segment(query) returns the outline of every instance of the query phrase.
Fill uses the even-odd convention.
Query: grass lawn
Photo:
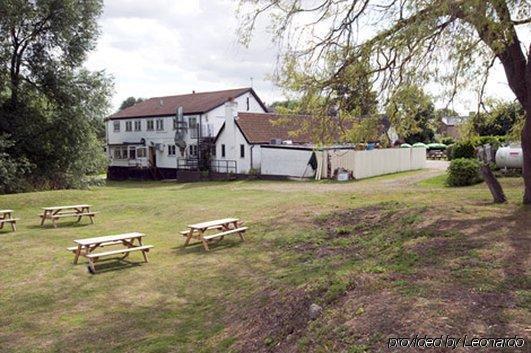
[[[247,181],[182,184],[151,182],[110,182],[107,186],[90,190],[55,191],[0,196],[0,208],[11,208],[20,219],[17,233],[0,231],[0,352],[380,352],[387,351],[387,338],[395,335],[520,336],[529,339],[531,293],[529,276],[530,262],[531,210],[520,206],[523,182],[515,178],[501,179],[510,203],[494,206],[485,184],[462,188],[446,188],[437,171],[419,171],[348,183]],[[143,263],[141,254],[133,253],[127,262],[107,261],[100,263],[94,276],[87,273],[85,259],[73,266],[73,255],[65,250],[75,239],[134,231],[146,232],[145,243],[154,245],[148,265]],[[249,230],[243,243],[234,235],[205,253],[200,245],[182,249],[183,239],[177,234],[189,223],[234,216],[245,220]],[[61,220],[58,229],[39,227],[40,206],[88,203],[98,212],[95,225]],[[317,320],[309,320],[308,307],[314,302],[324,308]]]

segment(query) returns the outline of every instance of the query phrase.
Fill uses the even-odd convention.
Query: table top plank
[[[12,213],[15,211],[11,210],[0,210],[0,214]]]
[[[127,233],[115,235],[105,236],[91,238],[79,239],[73,241],[78,244],[83,246],[97,244],[107,242],[125,240],[135,238],[140,238],[145,236],[145,234],[137,232],[130,232],[132,233]]]
[[[74,209],[87,207],[91,207],[91,205],[83,204],[81,205],[77,205],[61,206],[43,207],[41,208],[44,210],[50,211],[66,209]]]
[[[222,225],[239,221],[239,219],[235,218],[224,218],[226,219],[222,219],[210,221],[194,224],[188,225],[188,228],[199,229],[203,229],[208,228],[213,226]]]

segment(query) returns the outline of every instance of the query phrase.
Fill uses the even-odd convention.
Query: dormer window
[[[250,99],[248,96],[246,99],[246,108],[248,112],[250,109]]]

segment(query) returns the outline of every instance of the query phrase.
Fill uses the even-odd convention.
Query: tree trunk
[[[531,112],[526,110],[526,115],[521,137],[521,143],[523,154],[523,169],[524,189],[523,204],[531,204],[531,124],[530,120]]]
[[[482,164],[481,168],[481,172],[488,187],[493,197],[495,203],[506,203],[507,199],[499,182],[494,175],[491,170],[488,164]]]

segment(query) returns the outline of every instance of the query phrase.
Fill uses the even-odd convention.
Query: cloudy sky
[[[267,103],[282,99],[282,92],[266,78],[275,70],[277,50],[266,31],[259,28],[255,33],[250,48],[245,48],[238,43],[236,32],[238,25],[236,16],[237,0],[105,0],[105,10],[100,22],[102,33],[96,50],[90,54],[87,67],[94,70],[104,69],[115,78],[115,92],[113,103],[115,110],[128,96],[149,97],[204,91],[249,87],[253,77],[253,86],[261,98]],[[498,67],[489,84],[488,91],[491,95],[500,94],[507,99],[513,99],[506,83],[502,70]],[[474,95],[466,95],[452,107],[463,113],[475,109]]]
[[[253,86],[264,101],[270,103],[282,97],[280,90],[266,78],[275,68],[276,54],[275,46],[270,41],[260,37],[265,31],[259,32],[249,49],[238,44],[236,32],[238,24],[236,17],[236,1],[226,0],[106,0],[104,14],[100,21],[102,33],[96,51],[89,56],[87,67],[96,70],[104,69],[115,77],[115,95],[113,101],[115,108],[128,96],[148,97],[205,91],[245,87],[250,86],[253,77]]]

